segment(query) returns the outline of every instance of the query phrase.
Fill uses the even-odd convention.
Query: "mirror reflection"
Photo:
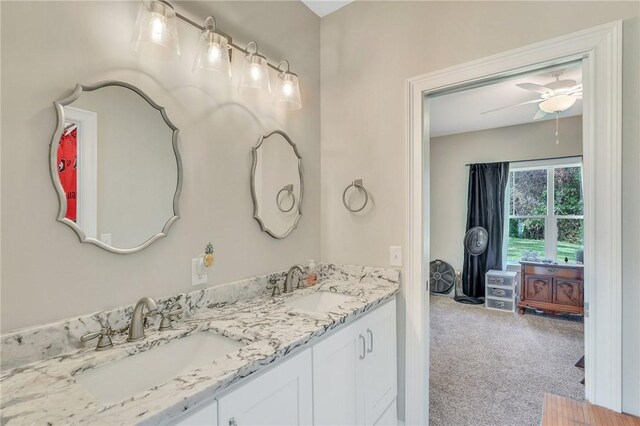
[[[303,184],[301,168],[301,159],[296,146],[283,131],[274,131],[261,138],[257,146],[253,148],[254,163],[251,183],[254,206],[254,217],[258,222],[262,230],[275,238],[284,238],[296,227],[301,215],[301,205],[303,193]]]
[[[56,104],[59,115],[58,144],[52,151],[52,169],[55,155],[55,169],[52,173],[61,201],[60,220],[73,228],[83,242],[91,242],[111,251],[125,253],[140,250],[156,239],[164,236],[170,225],[178,217],[177,204],[180,187],[180,160],[176,145],[178,131],[164,114],[164,110],[134,86],[120,82],[109,82],[94,86],[78,86],[70,97]]]

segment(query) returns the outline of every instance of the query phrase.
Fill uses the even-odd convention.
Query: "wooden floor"
[[[544,400],[544,410],[542,422],[542,426],[583,426],[587,425],[596,426],[640,426],[640,418],[633,416],[618,413],[614,411],[587,403],[581,403],[570,399],[547,393],[545,393]]]

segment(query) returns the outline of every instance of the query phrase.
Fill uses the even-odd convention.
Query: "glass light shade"
[[[209,17],[205,23],[205,30],[203,30],[198,41],[197,52],[193,67],[194,72],[200,70],[213,71],[221,73],[230,79],[231,75],[228,38],[216,32],[213,23],[213,18]]]
[[[297,110],[302,108],[299,85],[298,76],[290,72],[286,71],[287,72],[280,72],[277,77],[276,89],[274,103],[279,106],[281,106],[289,110]]]
[[[177,20],[175,12],[171,6],[158,0],[144,0],[141,4],[132,39],[133,48],[137,53],[142,45],[159,46],[170,52],[180,55],[177,25]]]
[[[267,61],[265,57],[256,53],[250,53],[245,56],[243,64],[242,73],[239,85],[239,91],[244,94],[249,94],[261,96],[270,94],[271,92],[268,69]]]
[[[556,95],[540,103],[539,106],[541,110],[547,113],[553,113],[565,111],[574,105],[577,99],[573,96],[567,95]]]

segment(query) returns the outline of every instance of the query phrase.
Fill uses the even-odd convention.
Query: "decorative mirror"
[[[77,234],[81,242],[88,242],[115,253],[132,253],[141,250],[167,234],[169,228],[179,216],[178,205],[182,179],[182,166],[177,144],[178,130],[167,116],[165,110],[134,85],[117,81],[107,81],[92,85],[77,85],[71,95],[54,103],[58,118],[57,127],[50,146],[50,165],[52,179],[59,198],[60,208],[57,220],[70,226]]]
[[[276,130],[261,137],[258,143],[253,149],[253,165],[251,179],[251,189],[254,208],[254,217],[259,224],[261,229],[272,237],[278,239],[284,238],[296,228],[302,214],[301,207],[304,187],[302,173],[301,158],[296,146],[284,132]]]

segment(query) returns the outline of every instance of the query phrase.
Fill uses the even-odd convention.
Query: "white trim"
[[[510,162],[510,171],[519,171],[523,170],[536,169],[548,167],[569,167],[582,166],[583,162],[581,157],[577,156],[575,157],[557,158],[533,161]]]
[[[76,222],[88,238],[96,238],[97,232],[97,113],[95,112],[65,105],[65,121],[75,123],[78,127],[77,154],[77,215]]]
[[[427,277],[425,263],[429,256],[429,224],[425,218],[429,211],[429,175],[428,171],[429,135],[428,129],[429,105],[421,102],[426,94],[472,83],[583,58],[584,99],[583,104],[583,136],[585,207],[585,302],[590,303],[585,320],[586,379],[586,397],[591,402],[617,411],[621,410],[621,103],[621,20],[431,73],[408,79],[406,83],[407,109],[407,220],[405,240],[407,249],[405,286],[406,292],[406,366],[405,419],[407,425],[428,424],[428,353],[429,337]]]

